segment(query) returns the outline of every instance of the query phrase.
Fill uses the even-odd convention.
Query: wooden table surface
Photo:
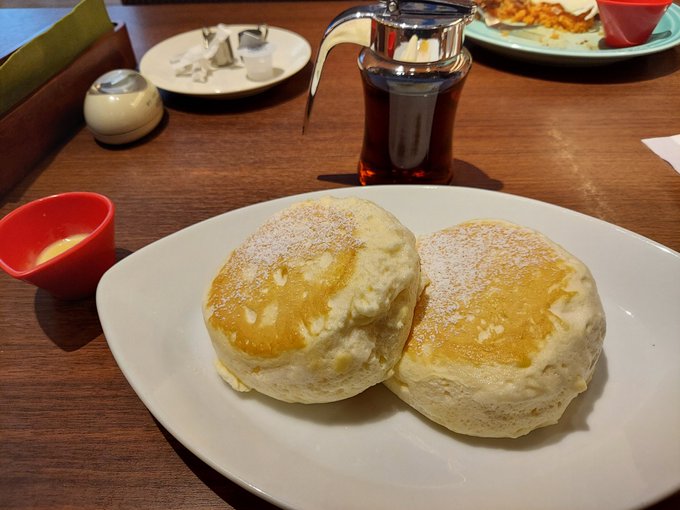
[[[0,508],[272,508],[270,504],[234,484],[198,460],[153,418],[123,377],[108,348],[93,299],[63,303],[3,273],[0,277]],[[236,101],[211,101],[164,94],[167,114],[160,129],[142,143],[123,148],[103,147],[83,128],[0,200],[0,216],[36,198],[65,191],[86,190],[107,194],[117,205],[116,234],[120,258],[188,225],[233,209],[287,195],[357,185],[355,170],[363,130],[363,102],[354,47],[339,47],[328,59],[308,134],[300,134],[311,66],[267,93]],[[488,189],[528,197],[569,208],[618,225],[680,252],[680,176],[641,142],[642,138],[680,134],[680,48],[598,68],[545,67],[520,63],[470,45],[474,63],[459,106],[454,138],[454,185]],[[108,8],[113,20],[126,22],[138,60],[151,46],[177,33],[214,23],[266,23],[290,29],[308,39],[315,51],[327,22],[353,2],[284,3],[165,5]],[[0,21],[35,18],[37,25],[61,10],[1,10]],[[658,506],[677,507],[678,494]],[[25,40],[14,22],[14,38]],[[12,45],[5,31],[5,48]]]

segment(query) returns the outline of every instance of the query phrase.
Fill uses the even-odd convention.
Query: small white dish
[[[117,363],[145,405],[164,427],[197,456],[231,480],[282,507],[299,510],[352,508],[358,510],[519,508],[524,509],[630,509],[644,507],[680,488],[680,369],[680,314],[680,254],[624,229],[560,207],[512,195],[459,187],[405,186],[347,187],[283,198],[228,212],[170,235],[125,258],[105,274],[98,287],[97,306],[104,333]],[[607,334],[602,355],[588,390],[572,402],[559,423],[514,440],[477,439],[453,434],[422,417],[380,385],[346,401],[319,405],[286,404],[254,393],[235,393],[218,375],[214,367],[215,354],[203,322],[201,304],[205,290],[230,251],[274,213],[296,201],[326,195],[363,197],[384,206],[418,235],[473,218],[501,218],[538,229],[583,260],[594,274],[607,316]]]
[[[465,36],[477,44],[497,53],[521,60],[550,65],[597,66],[663,51],[680,44],[680,6],[672,4],[657,26],[647,43],[626,48],[611,48],[604,46],[604,32],[598,19],[595,31],[582,34],[574,34],[562,31],[558,31],[539,26],[509,30],[501,30],[488,27],[483,21],[475,20],[465,28]],[[557,38],[552,37],[554,33],[560,34]]]
[[[311,47],[305,39],[292,31],[270,26],[267,40],[276,47],[272,57],[273,72],[270,78],[256,81],[248,78],[245,65],[239,61],[229,66],[215,68],[205,83],[194,81],[191,76],[176,76],[170,61],[185,52],[191,47],[202,44],[203,40],[202,30],[198,29],[176,35],[159,43],[147,51],[140,61],[140,72],[158,88],[171,92],[189,95],[216,98],[237,98],[256,94],[268,89],[297,73],[306,65],[311,56]],[[254,25],[225,25],[231,33],[230,41],[235,51],[238,47],[238,33],[247,29],[258,28]]]

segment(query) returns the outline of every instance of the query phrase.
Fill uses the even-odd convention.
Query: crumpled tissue
[[[229,45],[230,30],[223,24],[218,24],[214,30],[214,34],[206,44],[193,46],[184,53],[173,58],[170,62],[176,76],[191,76],[192,80],[198,82],[205,83],[215,68],[224,65],[223,56],[225,51],[231,52],[231,47],[227,50],[226,46]]]
[[[643,139],[642,142],[651,150],[660,157],[666,161],[680,174],[680,134],[675,136]]]

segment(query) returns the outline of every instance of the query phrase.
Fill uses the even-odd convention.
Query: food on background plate
[[[413,234],[391,214],[372,202],[355,198],[324,198],[297,203],[277,213],[232,252],[210,286],[203,304],[204,320],[217,355],[216,367],[221,377],[237,391],[254,390],[286,402],[319,403],[348,398],[386,379],[401,355],[411,324],[416,300],[421,290],[420,264]]]
[[[582,33],[593,29],[598,11],[596,0],[475,0],[478,5],[486,12],[503,21],[523,23],[529,25],[539,25],[549,28],[558,29],[574,33]]]
[[[475,220],[420,237],[418,243],[423,272],[430,281],[416,307],[412,331],[394,376],[384,382],[397,396],[429,418],[455,432],[480,437],[519,437],[537,428],[556,423],[574,397],[586,389],[600,355],[605,331],[605,317],[593,277],[583,263],[538,232],[500,220]]]

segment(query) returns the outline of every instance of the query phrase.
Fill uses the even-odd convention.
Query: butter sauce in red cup
[[[662,17],[668,8],[672,4],[672,0],[597,0],[600,19],[604,28],[606,44],[611,47],[620,48],[640,45],[646,43]]]
[[[68,192],[39,199],[15,209],[0,220],[0,267],[11,276],[30,283],[61,299],[80,299],[94,294],[101,276],[115,263],[114,218],[114,206],[110,199],[100,194],[88,192]]]

